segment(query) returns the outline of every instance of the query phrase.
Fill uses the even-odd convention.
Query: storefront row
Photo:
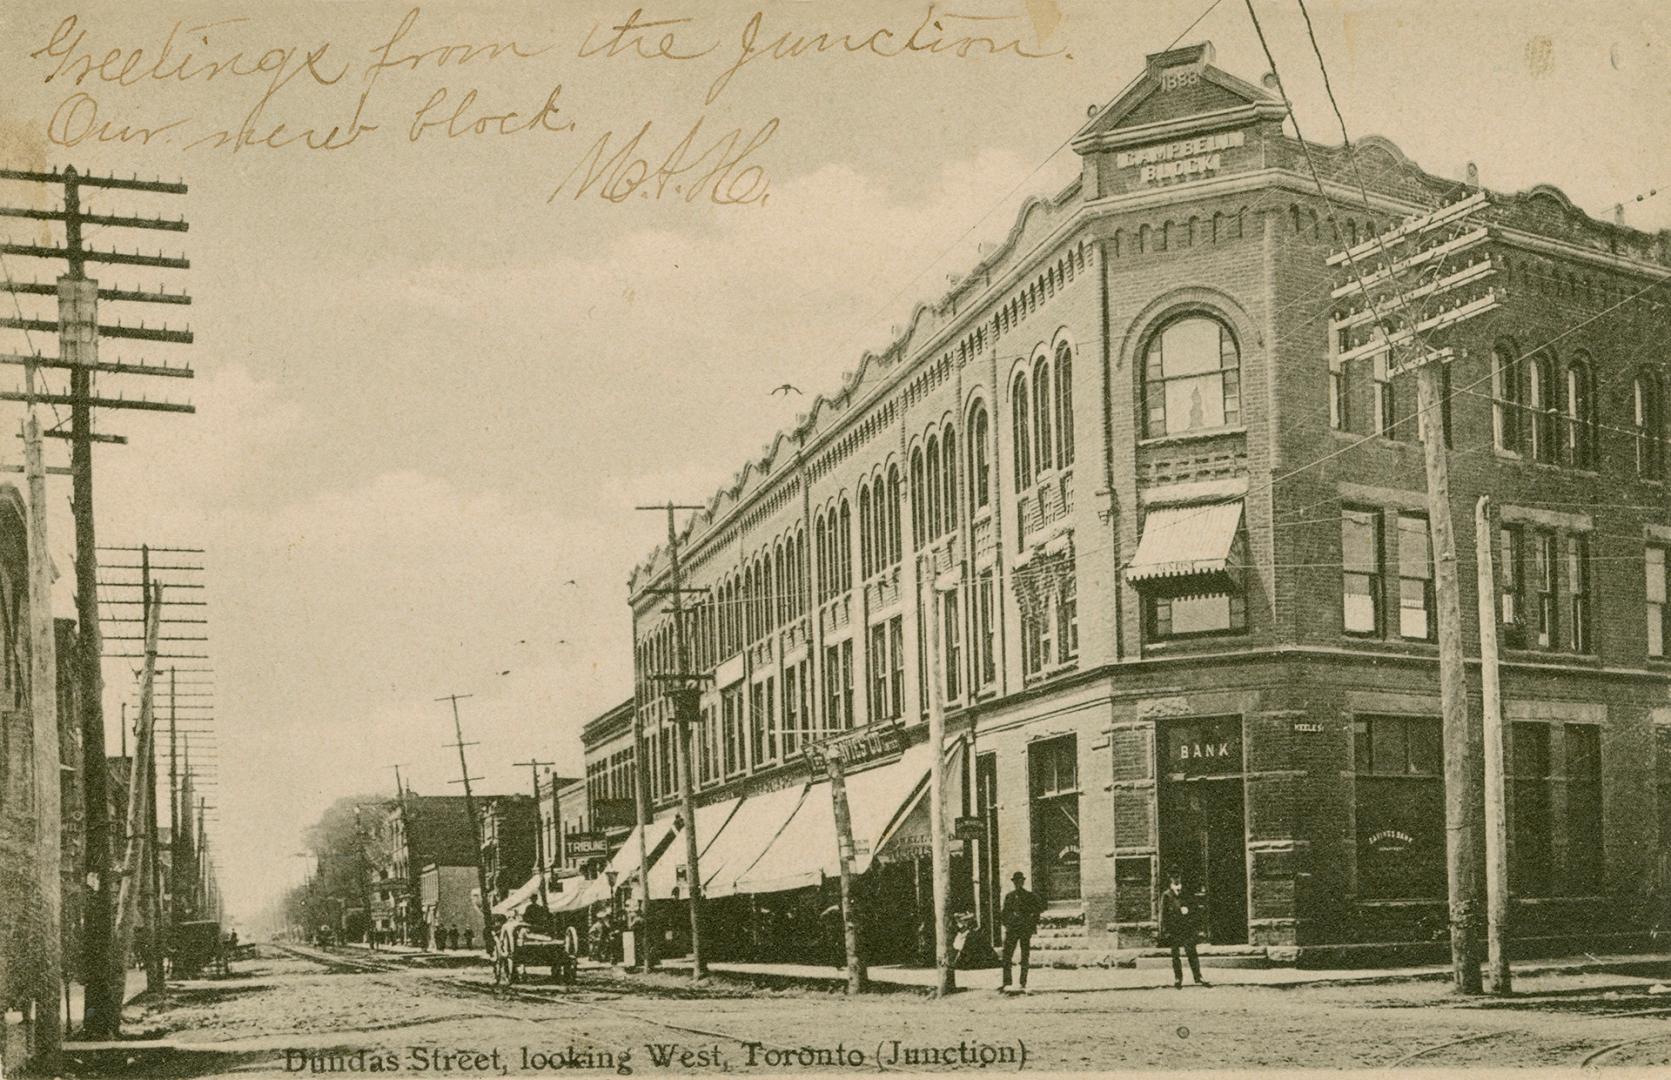
[[[1040,962],[1095,965],[1155,945],[1157,900],[1170,872],[1178,872],[1201,910],[1204,941],[1258,953],[1277,963],[1369,965],[1441,956],[1446,945],[1444,796],[1440,721],[1431,695],[1340,687],[1329,695],[1268,687],[1110,701],[1107,697],[1009,725],[998,718],[948,743],[946,805],[952,864],[950,910],[975,922],[968,962],[981,963],[999,942],[997,911],[1010,874],[1021,870],[1048,906]],[[1671,730],[1646,708],[1527,701],[1509,706],[1512,935],[1521,954],[1632,946],[1657,921],[1671,925],[1671,890],[1662,841],[1671,766]],[[839,964],[842,957],[838,852],[829,782],[802,773],[784,783],[699,806],[696,817],[705,900],[704,954],[711,959]],[[851,771],[846,782],[854,839],[855,908],[863,958],[870,963],[932,963],[927,747],[919,731],[903,753]],[[649,826],[649,927],[661,956],[688,952],[688,878],[678,817],[668,811]],[[593,882],[576,878],[552,910],[583,921],[605,910],[621,930],[637,910],[638,839],[636,829]]]

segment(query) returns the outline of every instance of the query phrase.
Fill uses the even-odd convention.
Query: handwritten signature
[[[769,197],[770,182],[762,166],[747,160],[769,142],[781,125],[778,116],[767,121],[745,141],[743,128],[736,128],[707,143],[700,153],[692,154],[705,120],[699,116],[682,138],[662,156],[647,148],[655,123],[646,120],[630,138],[615,149],[616,131],[606,131],[592,143],[572,170],[553,189],[547,200],[548,204],[567,193],[575,202],[591,193],[617,206],[634,197],[659,200],[670,193],[688,204],[704,198],[718,206],[764,205]]]

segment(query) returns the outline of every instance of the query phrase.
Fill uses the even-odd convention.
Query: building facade
[[[1443,796],[1433,570],[1413,378],[1374,361],[1330,365],[1343,307],[1326,256],[1477,189],[1424,171],[1385,138],[1311,148],[1324,198],[1273,94],[1213,67],[1210,44],[1151,55],[1141,77],[1078,132],[1081,177],[1054,196],[1031,199],[1004,241],[939,299],[920,305],[900,339],[863,362],[697,512],[679,540],[685,588],[700,588],[685,629],[705,685],[691,745],[700,803],[759,793],[806,776],[806,744],[865,727],[898,727],[902,747],[919,738],[932,694],[944,703],[961,779],[951,812],[980,822],[956,848],[957,896],[992,934],[1001,884],[1021,869],[1050,904],[1062,959],[1087,961],[1154,944],[1159,894],[1173,869],[1203,898],[1209,940],[1313,964],[1434,953],[1446,943]],[[1632,943],[1665,914],[1671,823],[1670,505],[1666,501],[1667,239],[1584,215],[1555,187],[1491,195],[1480,215],[1503,306],[1446,333],[1442,430],[1450,460],[1472,708],[1479,710],[1475,544],[1490,544],[1497,573],[1510,779],[1512,936],[1521,952]],[[677,791],[671,707],[654,676],[677,671],[668,553],[660,548],[630,575],[639,709],[652,802],[665,809]],[[588,754],[588,785],[630,799],[630,714],[622,763]],[[1496,504],[1488,536],[1473,535],[1478,496]]]
[[[394,931],[400,941],[417,945],[428,941],[428,927],[433,926],[426,915],[419,875],[427,864],[475,867],[478,854],[476,837],[462,796],[423,796],[407,791],[387,806],[383,823],[386,845]]]
[[[538,809],[532,795],[486,795],[476,801],[481,824],[481,855],[483,871],[489,894],[489,904],[495,904],[530,880],[535,871],[538,822]]]

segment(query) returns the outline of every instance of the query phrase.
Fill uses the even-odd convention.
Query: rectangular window
[[[942,599],[943,621],[942,639],[944,643],[945,683],[946,701],[954,701],[960,696],[961,628],[958,594],[954,592],[947,592]]]
[[[1516,526],[1503,526],[1499,533],[1500,582],[1500,617],[1504,647],[1515,648],[1524,647],[1526,642],[1523,592],[1524,540],[1522,530]]]
[[[1398,520],[1400,595],[1399,632],[1401,637],[1414,640],[1432,640],[1434,636],[1433,568],[1427,518],[1412,514],[1400,514]]]
[[[841,707],[842,699],[840,669],[841,648],[839,644],[827,646],[824,651],[823,685],[824,689],[824,719],[822,731],[825,734],[841,729]]]
[[[1063,663],[1076,659],[1079,645],[1078,632],[1076,583],[1073,573],[1069,572],[1061,583],[1061,591],[1057,598],[1057,615],[1059,651]]]
[[[1593,650],[1590,603],[1590,570],[1588,537],[1570,535],[1565,537],[1567,610],[1566,614],[1567,648],[1574,653],[1589,653]]]
[[[1360,716],[1353,719],[1354,793],[1356,828],[1357,896],[1364,900],[1438,899],[1446,894],[1444,798],[1440,722],[1437,718],[1404,716]]]
[[[1492,380],[1494,444],[1497,448],[1517,454],[1521,448],[1521,398],[1518,360],[1499,350],[1493,357]]]
[[[870,719],[873,723],[890,715],[889,704],[889,677],[887,627],[884,622],[870,626],[866,657],[869,680],[869,692],[868,699]]]
[[[889,647],[891,667],[890,673],[891,685],[891,705],[889,716],[896,719],[902,717],[904,712],[904,670],[903,616],[895,616],[889,623]]]
[[[1333,430],[1350,431],[1351,410],[1349,402],[1350,386],[1348,376],[1347,365],[1340,363],[1332,363],[1329,378],[1329,407],[1330,425]]]
[[[1149,636],[1157,641],[1206,634],[1244,631],[1247,626],[1245,599],[1239,594],[1222,593],[1208,596],[1180,598],[1154,598],[1149,601]]]
[[[992,570],[982,572],[979,580],[977,603],[978,623],[976,631],[976,648],[978,652],[975,671],[977,679],[981,686],[991,686],[996,680],[995,664],[996,642],[994,575]]]
[[[1358,635],[1380,635],[1382,626],[1381,609],[1383,591],[1381,565],[1381,514],[1377,510],[1342,508],[1343,628],[1346,633]]]
[[[1531,541],[1533,561],[1531,571],[1534,601],[1532,636],[1537,648],[1551,649],[1559,639],[1557,633],[1557,600],[1556,593],[1557,555],[1555,535],[1548,532],[1538,531],[1533,533]]]
[[[1524,897],[1549,895],[1553,878],[1551,873],[1553,856],[1550,814],[1550,728],[1542,723],[1517,722],[1510,725],[1511,757],[1510,782],[1510,889],[1513,894]]]
[[[1373,358],[1373,413],[1376,425],[1375,434],[1390,437],[1395,436],[1396,412],[1396,402],[1393,384],[1389,369],[1389,356],[1385,352]]]
[[[722,692],[723,767],[727,776],[742,771],[746,765],[743,755],[745,751],[742,728],[743,720],[742,711],[743,707],[742,688],[737,685]]]
[[[840,655],[840,668],[839,672],[841,684],[840,711],[840,726],[842,730],[850,729],[854,723],[853,647],[853,643],[850,638],[839,645]]]
[[[1667,603],[1667,548],[1649,544],[1645,549],[1646,636],[1648,656],[1660,658],[1665,658],[1668,626],[1667,615],[1671,608]]]
[[[802,715],[799,698],[799,665],[792,664],[785,667],[782,684],[783,751],[786,758],[798,752],[800,748],[800,726],[802,722]]]
[[[764,681],[757,681],[751,685],[750,704],[750,736],[751,760],[757,765],[766,759],[765,743],[766,735],[766,703],[768,699],[767,687]]]
[[[1602,827],[1601,747],[1599,727],[1590,725],[1568,725],[1564,728],[1567,787],[1567,892],[1574,895],[1597,895],[1603,892],[1604,846]]]

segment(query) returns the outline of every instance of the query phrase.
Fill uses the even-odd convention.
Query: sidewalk
[[[1285,967],[1245,968],[1208,968],[1204,973],[1213,984],[1286,988],[1317,984],[1361,983],[1366,984],[1449,979],[1448,964],[1406,967],[1326,970]],[[1035,993],[1075,993],[1166,988],[1172,986],[1169,967],[1036,969],[1029,973],[1029,989]],[[1671,974],[1671,953],[1654,953],[1540,960],[1514,964],[1514,974],[1522,976],[1555,972],[1609,972],[1662,980]],[[772,985],[832,989],[846,985],[846,969],[816,965],[715,962],[707,965],[711,972]],[[935,984],[935,969],[887,965],[868,968],[869,980],[875,989],[930,992]],[[1001,968],[957,970],[955,983],[960,989],[996,992],[1001,984]],[[689,972],[689,958],[662,960],[659,970]]]

